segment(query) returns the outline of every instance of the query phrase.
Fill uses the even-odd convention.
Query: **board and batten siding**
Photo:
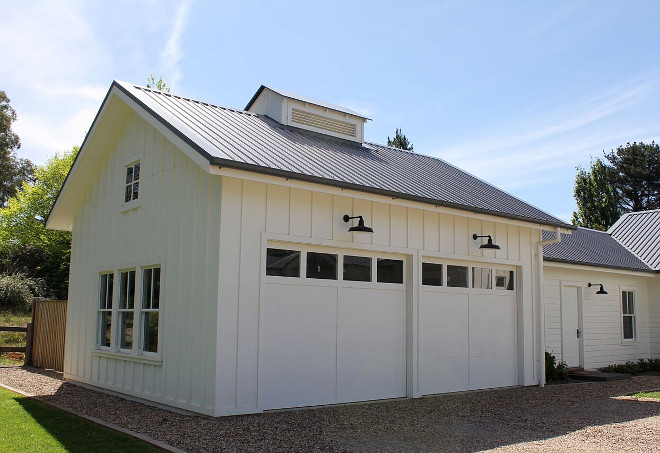
[[[410,202],[272,177],[243,178],[225,174],[222,183],[222,213],[220,221],[220,268],[218,322],[218,342],[216,414],[221,415],[258,411],[259,310],[265,240],[351,249],[363,249],[408,255],[413,268],[409,313],[413,313],[413,331],[417,330],[415,318],[418,304],[417,288],[421,281],[417,263],[428,257],[443,258],[473,262],[512,263],[518,267],[518,352],[521,359],[520,384],[531,385],[538,383],[538,340],[535,302],[537,273],[536,256],[540,229],[517,222]],[[341,219],[346,214],[363,216],[366,225],[374,228],[374,234],[353,234],[348,232],[349,225]],[[480,241],[472,240],[472,233],[491,234],[501,250],[479,250]],[[419,396],[416,372],[412,372],[413,389],[407,396]],[[409,345],[408,354],[417,349]]]
[[[89,194],[81,194],[81,205],[74,219],[65,358],[65,378],[72,380],[198,412],[213,414],[215,398],[215,367],[217,327],[218,261],[221,178],[206,172],[132,110],[123,124],[118,124],[117,142],[106,144],[110,147]],[[102,355],[94,352],[97,341],[97,310],[99,295],[99,272],[132,267],[136,265],[162,264],[160,323],[162,364],[144,363],[129,357]],[[141,163],[139,207],[122,211],[125,166],[138,158]],[[141,295],[136,295],[137,305]]]
[[[611,364],[650,358],[658,353],[657,347],[653,349],[651,341],[657,341],[657,334],[660,324],[658,316],[658,301],[649,301],[649,286],[655,278],[651,273],[648,277],[601,269],[587,270],[583,267],[559,266],[545,262],[544,271],[545,342],[547,351],[555,355],[558,361],[562,360],[562,334],[561,303],[562,285],[582,287],[582,336],[584,355],[584,369],[597,369]],[[636,341],[623,341],[621,295],[621,290],[631,290],[635,292],[636,323],[637,337]],[[598,287],[587,287],[588,282],[602,283],[608,294],[604,295],[596,294]],[[651,296],[658,298],[655,292]]]

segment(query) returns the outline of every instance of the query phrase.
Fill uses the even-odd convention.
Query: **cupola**
[[[264,115],[282,124],[296,127],[331,136],[345,139],[361,143],[364,141],[364,125],[368,118],[352,110],[272,88],[262,85],[244,109],[253,113]]]

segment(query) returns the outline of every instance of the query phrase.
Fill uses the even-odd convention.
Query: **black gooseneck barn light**
[[[473,234],[473,240],[477,240],[479,238],[487,237],[488,239],[487,243],[480,245],[479,249],[494,249],[499,250],[500,246],[496,244],[493,243],[491,235],[481,235]]]
[[[353,226],[349,228],[348,232],[360,232],[373,233],[373,229],[370,227],[365,226],[364,221],[362,216],[354,216],[344,215],[343,218],[344,222],[348,222],[352,219],[358,218],[359,219],[358,224],[357,226]]]
[[[604,288],[603,284],[595,283],[588,283],[588,287],[597,286],[595,285],[600,285],[600,289],[595,293],[597,294],[607,294],[609,293],[605,291]]]

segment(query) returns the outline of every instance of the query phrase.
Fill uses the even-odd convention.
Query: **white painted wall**
[[[544,268],[545,328],[546,350],[554,354],[558,359],[562,361],[562,348],[561,285],[576,285],[581,288],[583,351],[584,369],[595,369],[615,363],[620,363],[658,356],[658,332],[660,332],[660,320],[658,306],[657,277],[653,274],[631,273],[579,266],[562,265],[546,262]],[[622,289],[635,291],[637,316],[637,341],[623,341],[620,293]],[[596,295],[597,287],[587,288],[588,282],[604,284],[607,295]],[[650,301],[649,297],[657,299]]]
[[[259,316],[265,240],[380,251],[407,255],[411,263],[412,283],[409,293],[409,355],[417,352],[419,263],[423,257],[457,259],[507,264],[518,268],[517,320],[518,324],[519,384],[530,385],[538,383],[538,368],[535,302],[536,253],[539,230],[522,223],[475,214],[315,185],[229,170],[224,174],[222,186],[222,211],[220,227],[220,269],[218,321],[218,344],[216,414],[221,415],[258,411]],[[342,219],[343,214],[362,215],[366,225],[374,227],[374,234],[351,234]],[[501,246],[501,250],[479,250],[481,242],[472,240],[472,233],[493,235],[493,241]],[[409,356],[413,370],[409,378],[409,396],[420,396],[416,358]]]
[[[134,112],[126,108],[122,120],[109,125],[117,130],[116,142],[108,142],[105,160],[90,192],[81,196],[81,205],[74,221],[65,358],[65,378],[207,414],[214,414],[215,390],[216,322],[218,283],[218,267],[217,252],[219,245],[221,178],[207,173]],[[161,306],[162,364],[145,363],[125,356],[102,356],[95,353],[99,278],[98,271],[138,265],[162,263]],[[140,207],[122,212],[124,165],[138,158],[141,162]],[[89,154],[104,155],[98,149]]]

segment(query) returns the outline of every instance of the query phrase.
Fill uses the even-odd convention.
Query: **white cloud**
[[[173,26],[165,47],[161,53],[160,60],[160,67],[165,74],[169,85],[175,90],[182,75],[179,63],[183,57],[183,53],[181,49],[181,38],[183,34],[187,20],[188,12],[192,2],[191,0],[182,0],[176,12]]]

